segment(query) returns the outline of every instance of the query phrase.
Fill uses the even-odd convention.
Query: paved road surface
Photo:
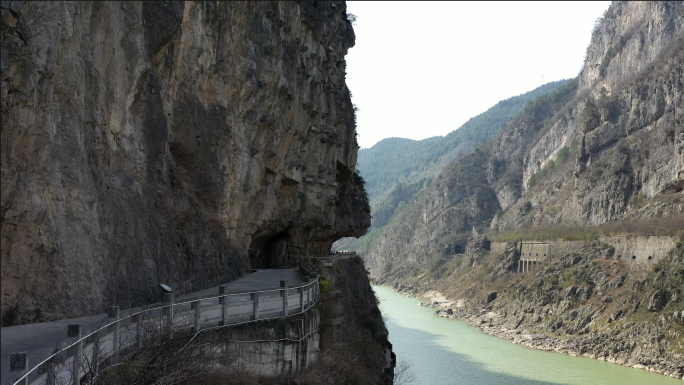
[[[92,330],[102,325],[107,319],[107,313],[98,315],[48,322],[31,324],[1,328],[1,360],[0,365],[2,385],[10,384],[24,372],[20,370],[10,371],[10,355],[15,352],[27,352],[29,359],[29,367],[33,366],[52,354],[57,346],[61,348],[67,346],[74,338],[67,338],[67,325],[78,323],[82,324],[83,334],[88,334]],[[280,288],[280,280],[287,280],[289,287],[298,286],[304,284],[296,267],[291,269],[278,269],[260,270],[231,282],[227,283],[229,294]],[[208,289],[184,295],[176,298],[174,302],[181,302],[204,297],[218,295],[218,286]],[[122,317],[139,309],[121,310]]]

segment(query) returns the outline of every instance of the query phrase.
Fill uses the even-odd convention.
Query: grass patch
[[[515,242],[535,240],[539,241],[560,239],[568,241],[594,241],[600,236],[614,236],[626,234],[646,236],[661,235],[672,236],[679,235],[680,229],[684,229],[684,214],[667,217],[634,221],[620,221],[598,226],[586,226],[554,225],[524,228],[487,234],[492,241],[503,242]]]

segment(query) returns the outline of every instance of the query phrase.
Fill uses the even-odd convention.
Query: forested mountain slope
[[[443,137],[439,136],[417,141],[403,138],[390,138],[384,139],[368,149],[360,149],[358,153],[358,168],[366,182],[366,186],[372,206],[399,182],[405,183],[422,179],[426,177],[433,178],[441,172],[444,166],[477,144],[493,136],[512,118],[521,112],[527,103],[544,94],[551,92],[568,81],[566,79],[548,83],[526,93],[501,101],[486,111],[470,119],[457,129]]]
[[[442,172],[446,166],[478,144],[492,137],[502,127],[514,117],[522,112],[528,102],[549,93],[570,81],[568,79],[548,83],[526,93],[501,101],[483,113],[472,118],[456,130],[443,137],[439,136],[418,141],[402,138],[388,138],[379,142],[371,148],[359,150],[358,169],[365,180],[372,210],[373,220],[369,232],[385,226],[398,208],[413,200],[421,192]],[[334,248],[340,250],[358,247],[356,238],[345,238],[335,243]],[[359,241],[366,243],[371,239],[366,236]]]

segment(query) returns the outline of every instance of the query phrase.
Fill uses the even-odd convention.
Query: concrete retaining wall
[[[524,261],[543,261],[550,257],[549,252],[550,247],[550,243],[546,242],[522,242],[520,246],[520,259]]]
[[[221,351],[234,358],[238,366],[258,375],[273,376],[301,373],[319,360],[320,351],[319,347],[320,339],[318,331],[320,316],[317,308],[313,308],[304,313],[287,319],[260,322],[243,325],[225,330],[215,342],[219,344]]]
[[[669,236],[617,236],[613,237],[599,237],[599,241],[615,247],[614,259],[618,259],[635,266],[646,265],[657,261],[665,257],[671,249],[676,246],[677,238]],[[542,261],[548,258],[561,258],[591,243],[584,241],[549,241],[548,243],[542,242],[527,242],[517,243],[517,247],[521,252],[521,260],[532,261]],[[491,254],[500,254],[504,252],[507,242],[491,242]]]
[[[665,236],[623,236],[619,237],[600,237],[599,241],[609,244],[615,248],[615,252],[613,258],[638,265],[649,264],[659,260],[665,257],[669,251],[675,247],[677,241],[675,237]]]
[[[570,253],[578,250],[583,247],[590,243],[583,241],[560,241],[558,242],[550,242],[549,252],[551,256],[556,257],[562,257]]]

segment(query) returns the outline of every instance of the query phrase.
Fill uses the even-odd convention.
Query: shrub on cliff
[[[329,290],[332,284],[332,282],[321,276],[320,278],[319,276],[319,288],[321,293],[327,293]]]

